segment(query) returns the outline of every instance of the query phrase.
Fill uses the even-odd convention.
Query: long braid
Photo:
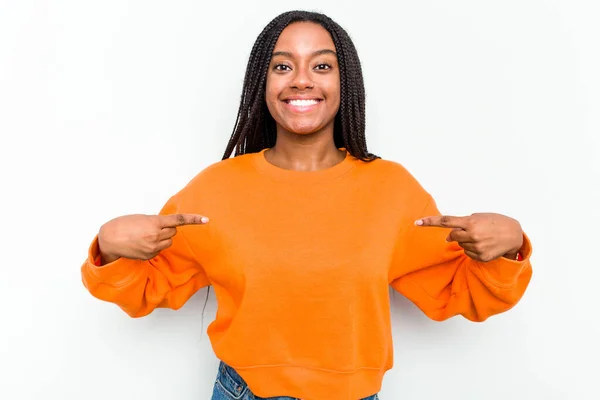
[[[303,11],[290,11],[279,15],[270,22],[259,35],[254,44],[248,61],[238,113],[232,134],[222,159],[249,153],[254,153],[275,145],[276,137],[276,125],[267,108],[265,100],[266,78],[274,47],[282,31],[292,22],[313,22],[321,25],[330,33],[337,51],[340,70],[340,108],[334,122],[334,141],[337,147],[345,147],[351,155],[364,161],[370,161],[380,158],[367,150],[365,131],[366,127],[365,106],[365,92],[360,60],[353,42],[345,30],[325,14]]]

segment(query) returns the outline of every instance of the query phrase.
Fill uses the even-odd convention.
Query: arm
[[[199,225],[186,227],[181,226],[177,228],[177,234],[173,236],[171,246],[161,251],[154,257],[147,260],[110,257],[107,264],[103,265],[97,234],[89,247],[88,256],[81,268],[82,283],[94,297],[117,305],[132,317],[140,317],[150,314],[155,308],[164,307],[179,309],[197,290],[210,284],[207,276],[185,237],[186,229],[195,229],[194,233],[202,234],[207,228]],[[160,215],[176,213],[178,208],[175,198],[171,198],[161,211]]]
[[[406,221],[406,227],[398,236],[390,273],[390,282],[393,287],[408,298],[433,320],[442,321],[459,314],[472,321],[481,322],[492,316],[506,311],[515,306],[522,297],[531,279],[532,271],[530,262],[531,244],[528,237],[523,233],[523,244],[520,250],[521,261],[513,260],[506,257],[499,257],[487,262],[476,261],[465,254],[465,250],[455,242],[447,243],[448,229],[431,227],[425,228],[415,226],[412,221]],[[424,215],[439,216],[440,214],[433,199],[429,195],[426,207],[415,219]]]

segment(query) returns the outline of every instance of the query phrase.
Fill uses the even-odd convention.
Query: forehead
[[[301,54],[304,53],[311,53],[317,50],[326,49],[335,50],[335,46],[331,37],[328,31],[320,25],[312,22],[297,22],[289,25],[282,31],[276,43],[274,51],[287,51]]]

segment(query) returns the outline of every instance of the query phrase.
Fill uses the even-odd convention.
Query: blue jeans
[[[234,369],[225,364],[226,363],[220,362],[217,378],[214,387],[213,394],[211,400],[298,400],[298,399],[284,396],[264,398],[257,397],[252,393],[245,382]],[[377,394],[360,400],[378,400]]]

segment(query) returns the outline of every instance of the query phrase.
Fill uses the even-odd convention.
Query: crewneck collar
[[[267,148],[253,155],[253,161],[257,168],[263,173],[278,181],[285,181],[301,183],[313,183],[329,181],[342,176],[351,170],[359,160],[355,158],[344,148],[339,148],[347,153],[345,158],[340,162],[330,167],[315,171],[300,171],[282,168],[270,163],[265,156],[265,152],[269,149]]]

